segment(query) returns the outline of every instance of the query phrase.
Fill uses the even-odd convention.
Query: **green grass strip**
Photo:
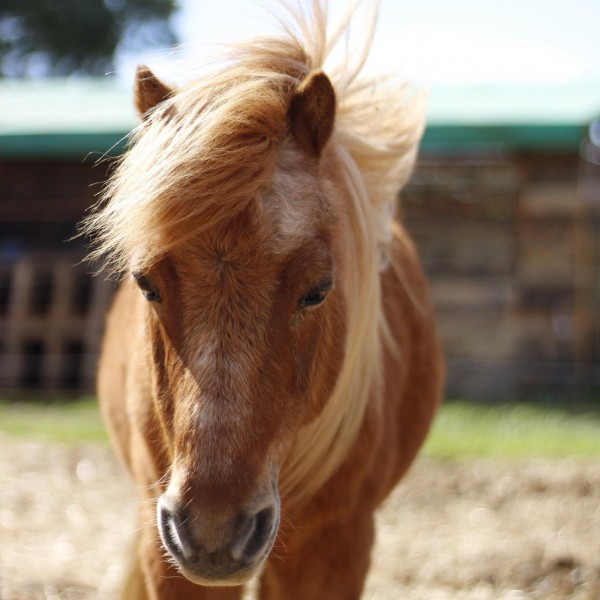
[[[31,401],[10,402],[5,400],[0,400],[0,432],[13,437],[46,439],[50,441],[67,443],[92,442],[108,442],[108,436],[101,418],[96,400],[92,397],[75,400],[54,401],[49,403],[42,403]]]
[[[424,449],[424,455],[437,458],[500,457],[600,457],[600,410],[574,413],[564,408],[552,408],[527,404],[516,404],[493,406],[463,402],[450,402],[441,407]]]
[[[565,409],[526,404],[513,404],[500,406],[459,402],[448,402],[441,407],[423,451],[425,456],[447,459],[478,457],[552,457],[600,457],[600,407],[594,411],[574,413]],[[46,403],[0,401],[0,432],[11,437],[35,438],[64,443],[107,442],[108,438],[94,398],[85,399]]]

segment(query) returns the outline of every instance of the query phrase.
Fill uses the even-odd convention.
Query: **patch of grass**
[[[422,454],[430,457],[450,459],[476,457],[600,457],[600,411],[574,414],[562,409],[526,404],[514,404],[499,406],[459,402],[448,402],[441,407]],[[40,438],[64,443],[107,442],[108,437],[100,416],[96,400],[91,397],[73,401],[57,401],[49,403],[0,401],[0,432],[15,437]]]
[[[68,443],[79,442],[108,442],[108,436],[101,418],[96,400],[92,398],[84,398],[76,400],[55,401],[50,403],[42,403],[30,401],[11,402],[0,399],[0,432],[15,437],[41,438],[52,441]]]
[[[489,457],[600,457],[600,411],[575,414],[563,409],[521,404],[493,406],[463,402],[449,402],[442,406],[423,451],[426,456],[442,458]]]

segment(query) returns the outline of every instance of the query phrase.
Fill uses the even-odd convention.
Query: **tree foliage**
[[[114,66],[114,57],[117,49],[131,51],[152,46],[169,46],[177,41],[168,20],[175,7],[175,0],[3,0],[0,4],[0,75],[12,77],[80,74],[101,75],[111,71]]]

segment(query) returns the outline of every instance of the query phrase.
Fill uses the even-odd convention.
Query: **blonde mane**
[[[114,273],[125,271],[134,260],[140,270],[152,264],[171,248],[245,209],[272,177],[278,144],[287,134],[287,111],[292,92],[311,70],[324,69],[336,90],[337,104],[335,130],[330,143],[342,166],[342,178],[351,201],[346,263],[352,266],[346,274],[345,290],[349,326],[344,364],[335,391],[318,420],[302,430],[281,475],[282,494],[302,499],[315,492],[338,468],[355,440],[370,401],[374,400],[382,378],[382,342],[389,338],[380,299],[380,271],[386,260],[397,193],[410,174],[424,124],[421,98],[383,79],[360,80],[360,74],[369,53],[376,19],[377,3],[369,3],[370,15],[362,47],[355,56],[345,56],[337,66],[328,63],[350,26],[358,1],[350,7],[337,28],[328,35],[327,7],[314,0],[306,11],[285,6],[286,18],[281,20],[283,36],[265,37],[231,47],[226,54],[227,67],[184,86],[159,106],[132,135],[133,146],[124,156],[103,195],[99,208],[87,219],[84,228],[96,244],[91,258],[103,258]]]

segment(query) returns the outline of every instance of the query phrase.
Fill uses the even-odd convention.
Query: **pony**
[[[244,584],[256,577],[261,600],[352,599],[361,596],[374,538],[374,511],[406,472],[426,435],[441,395],[444,368],[431,304],[415,250],[395,211],[398,191],[410,176],[423,126],[422,98],[405,88],[360,76],[372,36],[374,16],[359,52],[328,68],[325,63],[350,27],[352,11],[328,36],[327,9],[316,0],[307,7],[287,8],[282,33],[227,47],[225,58],[201,77],[178,87],[163,82],[145,66],[138,67],[133,94],[141,122],[84,228],[93,238],[92,258],[103,257],[108,270],[123,277],[107,319],[98,374],[98,398],[114,444],[139,490],[140,519],[137,544],[124,596],[128,599],[241,599]]]

